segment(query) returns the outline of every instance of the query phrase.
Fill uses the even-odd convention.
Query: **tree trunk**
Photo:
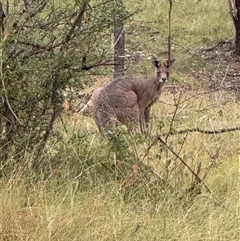
[[[1,115],[0,120],[0,161],[6,160],[7,158],[6,143],[6,139],[4,138],[6,131],[5,125],[6,121],[4,120],[3,119]],[[6,101],[3,94],[5,90],[3,84],[2,84],[3,82],[2,77],[3,79],[2,61],[3,56],[2,55],[2,48],[1,50],[1,54],[0,59],[1,57],[0,64],[0,87],[2,95],[0,95],[0,104],[3,106],[0,108],[5,108],[6,106]],[[3,36],[4,28],[4,22],[5,14],[2,7],[2,2],[0,2],[0,35],[1,49],[2,47]],[[0,163],[2,166],[3,164],[4,163]]]
[[[124,76],[124,56],[125,50],[124,52],[125,46],[125,36],[124,25],[123,21],[116,23],[114,31],[114,79],[118,77]],[[123,0],[115,0],[119,3],[117,4],[123,4],[122,1]]]
[[[234,22],[236,33],[236,46],[235,53],[238,55],[240,55],[240,0],[235,0],[236,15],[235,18]]]
[[[240,55],[240,0],[228,0],[230,12],[230,14],[234,23],[236,33],[235,38],[235,54]]]

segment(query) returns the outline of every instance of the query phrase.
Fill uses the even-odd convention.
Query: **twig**
[[[72,25],[71,28],[68,33],[65,39],[66,44],[71,38],[73,34],[76,27],[80,24],[81,24],[82,18],[83,20],[84,13],[86,9],[86,8],[88,5],[88,0],[84,2],[83,5],[79,11],[79,13]]]
[[[175,103],[175,107],[176,107],[172,118],[171,121],[168,133],[166,136],[165,140],[167,143],[167,140],[172,130],[175,118],[176,118],[178,107],[179,107],[182,94],[182,90],[179,95],[178,101]]]
[[[44,0],[43,1],[39,3],[37,7],[33,10],[36,10],[32,12],[33,13],[28,12],[29,14],[26,18],[26,20],[27,22],[37,15],[38,14],[44,9],[47,4],[47,2],[48,1]],[[26,9],[23,11],[27,10],[25,11],[28,11],[29,2],[28,4],[25,0],[25,5]]]
[[[171,33],[171,19],[172,7],[173,1],[171,0],[169,0],[169,5],[170,3],[169,10],[169,19],[168,24],[169,22],[168,29],[169,33],[168,34],[168,62],[170,65],[171,61],[171,45],[172,47],[171,38],[172,38]],[[170,72],[169,75],[170,77]]]
[[[216,48],[224,45],[225,44],[232,44],[232,42],[230,41],[220,41],[220,42],[213,46],[213,47],[202,49],[204,51],[208,51],[206,52],[214,50]]]
[[[172,130],[165,133],[161,133],[161,136],[165,136],[179,134],[185,134],[189,132],[197,132],[205,134],[221,134],[223,133],[236,131],[240,130],[240,126],[236,126],[238,127],[230,128],[225,128],[217,130],[204,130],[197,127],[198,128],[189,128],[181,130]],[[141,161],[142,163],[144,159],[145,159],[148,154],[150,150],[157,142],[160,137],[160,135],[156,137],[148,147],[145,154],[144,155]]]
[[[198,174],[196,174],[188,164],[176,153],[173,149],[169,147],[165,141],[159,136],[156,139],[162,144],[173,153],[172,154],[176,155],[174,156],[178,158],[176,159],[179,159],[188,169],[200,184],[202,181],[200,177],[199,178]],[[209,190],[209,188],[206,189],[210,191],[208,192],[212,192]]]
[[[155,138],[154,140],[148,147],[145,154],[142,159],[141,161],[142,163],[148,154],[151,148],[156,144],[158,140]]]
[[[87,66],[83,65],[81,69],[87,71],[93,68],[103,66],[111,66],[120,65],[117,63],[109,63],[109,61],[104,61],[106,62],[98,63],[91,65]]]
[[[169,133],[169,131],[165,133],[162,133],[161,136],[165,136],[179,134],[184,134],[190,132],[198,132],[200,133],[212,135],[213,134],[221,134],[223,133],[236,131],[240,130],[240,126],[236,126],[238,127],[229,128],[225,128],[217,130],[205,130],[198,128],[200,127],[193,128],[189,128],[181,130],[171,130]]]
[[[217,198],[218,197],[214,196],[210,189],[208,187],[199,176],[197,172],[196,174],[189,165],[176,153],[173,149],[168,146],[166,142],[164,142],[164,141],[161,137],[157,137],[157,140],[167,148],[178,160],[180,160],[183,165],[187,167],[187,168],[196,179],[197,182],[202,184],[210,194],[214,197],[218,204],[222,204],[221,203]]]

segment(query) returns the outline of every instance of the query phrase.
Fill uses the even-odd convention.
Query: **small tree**
[[[34,1],[22,0],[14,2],[14,8],[10,9],[5,28],[8,33],[7,37],[1,44],[3,54],[2,59],[0,95],[4,98],[3,105],[0,105],[0,129],[2,137],[0,141],[0,159],[2,160],[6,153],[16,152],[20,160],[25,151],[38,154],[43,150],[52,132],[54,123],[61,112],[64,99],[63,93],[67,87],[80,89],[90,82],[93,67],[112,64],[113,54],[110,43],[112,39],[114,25],[129,17],[128,12],[116,9],[120,6],[115,4],[115,0],[106,1],[102,0],[90,6],[89,0],[77,0],[68,2],[64,0],[54,1]]]

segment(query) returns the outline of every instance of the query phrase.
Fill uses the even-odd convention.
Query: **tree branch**
[[[104,63],[100,63],[88,66],[83,65],[81,69],[87,71],[93,68],[103,66],[113,66],[118,65],[120,64],[112,63],[102,62]]]
[[[167,148],[179,161],[180,159],[180,161],[183,165],[187,167],[187,168],[196,179],[197,182],[202,184],[210,194],[214,197],[218,204],[222,204],[221,203],[217,198],[217,197],[213,195],[213,194],[206,184],[204,183],[203,179],[200,178],[198,174],[198,171],[197,173],[195,172],[194,171],[179,155],[170,147],[167,144],[161,137],[157,137],[157,140]]]
[[[174,111],[173,116],[171,120],[170,126],[169,127],[169,131],[167,133],[165,140],[167,143],[167,140],[170,134],[171,134],[171,130],[172,130],[175,119],[177,114],[178,108],[179,107],[182,94],[182,91],[181,91],[178,98],[177,103],[175,98],[175,107],[176,107]]]
[[[26,21],[29,21],[30,20],[35,16],[41,12],[42,12],[42,11],[45,7],[47,5],[47,1],[46,0],[42,0],[44,1],[40,2],[38,6],[34,9],[35,11],[31,13],[28,12],[29,14],[26,19]],[[26,0],[25,2],[25,9],[26,7],[25,11],[28,11],[28,8],[29,4]]]
[[[86,0],[83,5],[79,11],[79,13],[76,18],[71,27],[71,28],[68,33],[65,39],[66,44],[69,40],[70,40],[72,35],[73,35],[75,28],[79,25],[80,25],[81,22],[83,18],[83,16],[87,6],[88,6],[88,0]]]
[[[179,134],[184,134],[190,132],[197,132],[205,134],[210,134],[208,135],[215,134],[221,134],[223,133],[236,131],[240,130],[240,126],[236,126],[238,127],[230,128],[225,128],[217,130],[204,130],[197,127],[195,128],[189,128],[181,130],[172,130],[169,132],[168,132],[161,134],[161,136],[165,136]]]

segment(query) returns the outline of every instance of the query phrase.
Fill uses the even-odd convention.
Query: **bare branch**
[[[172,59],[171,54],[172,39],[171,32],[171,17],[172,9],[173,1],[171,0],[169,0],[169,4],[170,4],[169,8],[169,12],[168,31],[169,31],[168,35],[169,33],[168,38],[168,63],[170,64]],[[169,74],[170,76],[170,72],[169,70]]]
[[[167,140],[170,134],[171,134],[171,130],[172,130],[175,119],[177,114],[178,108],[180,104],[182,93],[182,91],[181,91],[178,98],[177,103],[175,100],[175,108],[172,119],[171,118],[171,122],[169,128],[168,134],[166,136],[165,140],[167,143]]]
[[[161,134],[161,136],[165,136],[179,134],[184,134],[190,132],[197,132],[205,134],[210,134],[208,135],[215,134],[220,134],[228,132],[238,131],[240,130],[240,126],[236,126],[238,127],[230,128],[225,128],[217,130],[204,130],[197,127],[195,128],[189,128],[181,130],[176,130]]]
[[[229,128],[225,128],[217,130],[204,130],[197,127],[198,128],[189,128],[181,130],[173,130],[169,132],[169,131],[165,133],[161,133],[161,136],[175,135],[178,134],[185,134],[189,132],[197,132],[210,135],[210,134],[214,135],[216,134],[220,134],[230,132],[238,131],[240,130],[240,126],[236,126],[238,127]],[[148,147],[145,154],[142,159],[142,163],[148,154],[151,148],[156,144],[160,137],[161,138],[159,134],[152,142]]]
[[[26,21],[28,21],[41,12],[42,12],[42,11],[45,7],[47,5],[47,1],[46,0],[42,0],[44,1],[40,2],[38,6],[34,9],[35,11],[31,13],[30,12],[26,19]],[[26,2],[25,3],[27,4],[24,6],[28,8],[29,4]]]
[[[87,66],[84,65],[82,68],[82,70],[88,71],[89,70],[96,67],[105,66],[111,66],[120,65],[116,63],[101,62],[103,63],[98,63],[93,65]]]
[[[168,146],[166,142],[164,142],[164,141],[161,137],[157,137],[157,140],[166,147],[183,165],[187,167],[187,168],[190,172],[196,179],[197,184],[198,183],[201,183],[212,196],[214,197],[218,204],[222,203],[217,199],[217,197],[213,195],[213,194],[206,184],[204,183],[203,179],[200,178],[198,174],[199,173],[194,172],[194,170],[179,156],[172,148]]]
[[[71,38],[73,34],[76,27],[81,24],[82,18],[83,20],[84,13],[86,9],[86,8],[88,5],[88,1],[85,1],[85,2],[79,11],[79,13],[76,18],[71,27],[71,28],[68,33],[65,39],[65,42],[68,42]]]

